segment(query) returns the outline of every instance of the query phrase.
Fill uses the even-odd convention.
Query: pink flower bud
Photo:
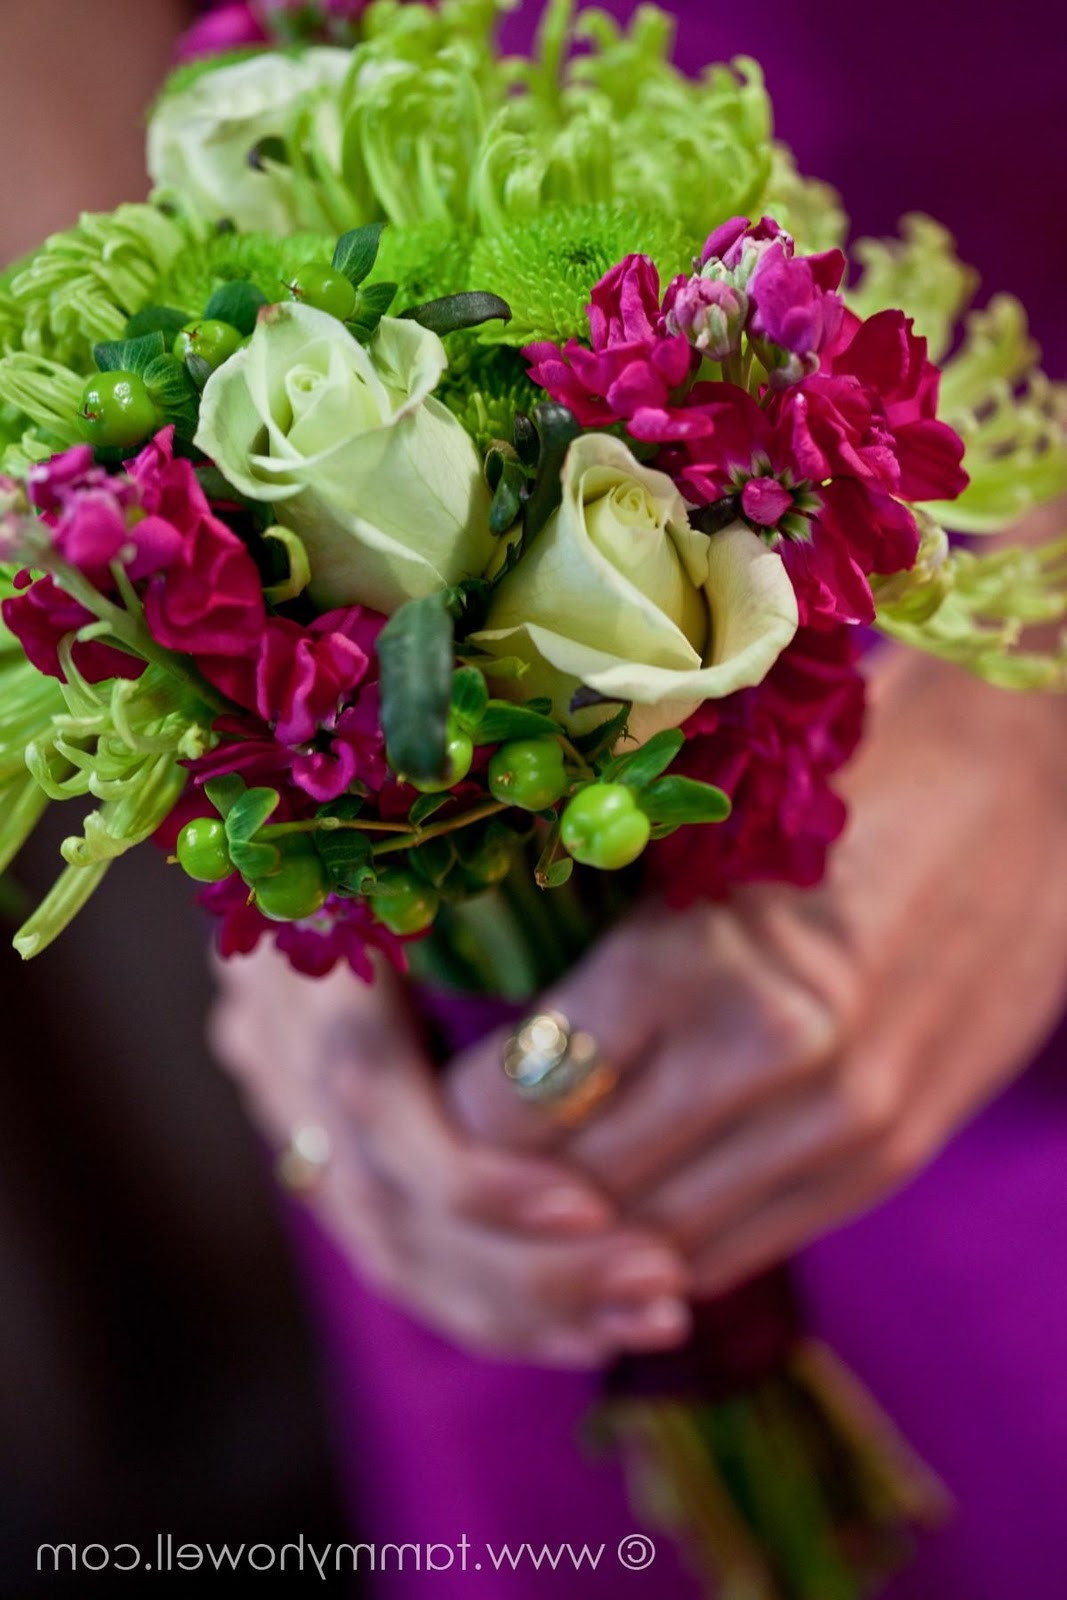
[[[721,279],[698,277],[689,279],[678,288],[667,312],[666,321],[670,332],[683,334],[694,347],[712,360],[721,361],[738,350],[748,311],[748,298],[744,291]]]

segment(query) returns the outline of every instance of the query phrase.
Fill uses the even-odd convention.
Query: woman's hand
[[[747,890],[723,908],[696,908],[681,916],[646,909],[606,940],[550,1001],[597,1036],[624,1076],[613,1098],[577,1134],[565,1135],[517,1098],[499,1070],[499,1037],[457,1061],[450,1086],[461,1116],[484,1137],[566,1155],[611,1193],[630,1217],[663,1227],[687,1253],[700,1294],[725,1290],[885,1196],[927,1162],[953,1131],[1023,1066],[1062,1006],[1067,975],[1067,706],[1063,701],[1017,698],[921,660],[889,659],[879,667],[870,735],[846,781],[854,818],[823,889],[814,894],[781,889]]]
[[[389,973],[366,987],[345,970],[316,982],[300,977],[270,948],[248,958],[218,964],[221,992],[211,1027],[215,1051],[238,1078],[261,1127],[274,1147],[284,1147],[296,1126],[312,1122],[326,1127],[333,1153],[312,1198],[321,1217],[361,1272],[384,1293],[457,1342],[488,1352],[553,1365],[598,1366],[622,1350],[670,1345],[685,1336],[687,1275],[676,1248],[643,1223],[617,1224],[610,1202],[563,1159],[520,1154],[474,1140],[451,1117]]]

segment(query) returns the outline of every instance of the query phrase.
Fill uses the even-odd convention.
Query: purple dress
[[[924,1541],[915,1564],[890,1587],[891,1600],[1062,1600],[1067,1593],[1067,1520],[1059,1500],[1067,1481],[1067,1028],[1062,1028],[1033,1067],[898,1197],[809,1250],[799,1265],[813,1325],[850,1363],[950,1487],[959,1509],[949,1529]],[[750,52],[764,63],[782,134],[796,149],[800,168],[839,184],[858,231],[890,233],[903,210],[927,208],[956,232],[963,256],[982,267],[987,290],[1014,289],[1028,304],[1051,371],[1062,371],[1067,332],[1060,274],[1067,244],[1067,210],[1053,207],[1065,161],[1062,97],[1067,41],[1046,0],[1006,0],[963,7],[899,0],[891,7],[847,6],[840,0],[752,0],[734,8],[675,0],[683,64]],[[576,1440],[596,1380],[470,1359],[366,1292],[306,1215],[292,1217],[295,1242],[321,1330],[338,1460],[356,1524],[374,1542],[437,1544],[433,1578],[386,1570],[371,1591],[385,1600],[414,1600],[430,1586],[439,1600],[520,1600],[544,1593],[616,1600],[621,1588],[681,1600],[701,1593],[665,1540],[643,1574],[620,1568],[615,1548],[640,1526],[627,1506],[617,1466],[585,1458]],[[527,1557],[514,1571],[500,1547],[522,1545],[604,1549],[599,1565],[538,1570]],[[457,1045],[481,1030],[483,1010],[458,1004],[450,1016]]]

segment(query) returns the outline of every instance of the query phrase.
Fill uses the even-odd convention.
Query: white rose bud
[[[485,629],[472,641],[497,657],[518,657],[530,666],[518,683],[523,699],[547,694],[558,717],[579,729],[605,717],[605,711],[571,713],[571,699],[581,685],[614,700],[633,701],[630,730],[639,741],[682,722],[706,699],[716,699],[761,681],[796,631],[798,618],[795,594],[782,560],[742,523],[735,523],[709,537],[691,528],[682,498],[668,476],[640,465],[624,443],[607,435],[588,434],[574,441],[563,467],[563,503],[495,593]]]
[[[336,93],[352,61],[349,51],[325,47],[306,50],[298,56],[269,52],[203,73],[186,86],[164,92],[152,112],[148,126],[147,165],[155,186],[176,193],[186,205],[211,220],[229,219],[241,230],[284,235],[299,229],[329,227],[310,197],[293,184],[284,166],[257,165],[250,159],[264,140],[290,137],[299,116],[307,118],[300,134],[333,169],[339,167],[342,133]]]
[[[248,344],[213,373],[204,389],[196,442],[235,488],[250,498],[278,504],[280,518],[303,539],[312,573],[309,594],[322,607],[360,602],[389,615],[405,601],[482,574],[495,546],[488,524],[489,499],[478,454],[466,430],[432,394],[448,362],[440,337],[411,320],[384,318],[368,346],[359,344],[339,320],[294,301],[264,311]]]

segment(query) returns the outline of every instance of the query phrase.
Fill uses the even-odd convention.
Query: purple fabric
[[[1059,1498],[1067,1482],[1067,1028],[1062,1028],[1033,1067],[899,1197],[810,1250],[800,1265],[816,1326],[866,1381],[950,1486],[960,1509],[950,1529],[925,1541],[918,1561],[891,1587],[891,1600],[1062,1600],[1067,1593],[1067,1526]],[[1023,296],[1054,375],[1067,359],[1067,300],[1062,291],[1067,209],[1059,203],[1066,150],[1062,90],[1067,64],[1067,36],[1045,0],[989,0],[964,7],[909,0],[878,8],[837,0],[752,0],[735,7],[676,0],[683,63],[750,52],[764,63],[782,135],[795,147],[801,168],[838,184],[858,232],[890,232],[902,211],[926,208],[954,229],[963,255],[983,269],[986,292],[1009,289]],[[362,1289],[305,1214],[292,1220],[297,1248],[321,1323],[342,1476],[364,1537],[379,1541],[471,1541],[467,1570],[379,1577],[375,1600],[415,1600],[430,1587],[440,1599],[524,1600],[542,1594],[616,1599],[621,1589],[673,1600],[697,1600],[699,1592],[664,1541],[646,1573],[622,1572],[612,1552],[635,1527],[615,1465],[586,1463],[575,1442],[595,1380],[471,1360]],[[484,1546],[523,1542],[608,1546],[598,1571],[494,1571]],[[478,1031],[484,1014],[478,1006],[452,1014],[457,1036]],[[510,45],[527,43],[533,7],[511,24]]]
[[[1067,1304],[1062,1267],[1067,1248],[1067,1025],[1023,1078],[956,1139],[935,1164],[897,1198],[808,1251],[799,1267],[812,1324],[858,1372],[953,1491],[959,1510],[949,1529],[925,1540],[917,1560],[891,1587],[885,1600],[1062,1600],[1067,1591],[1067,1531],[1057,1490],[1067,1483]],[[562,1595],[617,1597],[620,1578],[613,1551],[643,1523],[628,1509],[618,1467],[608,1460],[591,1464],[580,1446],[583,1420],[598,1391],[598,1379],[471,1359],[361,1287],[308,1216],[293,1216],[294,1239],[319,1321],[340,1470],[354,1521],[373,1542],[470,1543],[467,1567],[434,1572],[435,1593],[448,1600],[476,1593],[497,1600],[532,1600],[550,1580],[529,1565],[496,1573],[488,1547],[605,1545],[606,1557],[595,1571],[554,1575]],[[672,1547],[661,1537],[654,1566],[625,1576],[626,1586],[672,1600],[698,1600],[699,1591]],[[437,1011],[457,1049],[509,1014],[493,1002],[458,1000]],[[390,1569],[377,1578],[374,1600],[415,1600],[426,1577]]]

